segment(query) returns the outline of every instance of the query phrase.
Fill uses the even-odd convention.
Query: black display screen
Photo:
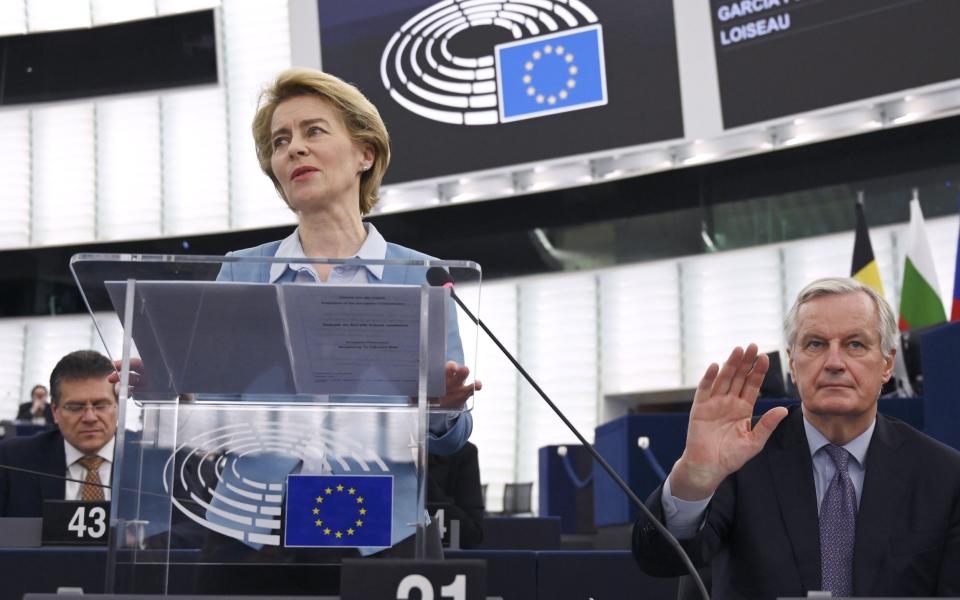
[[[522,0],[507,3],[478,1],[457,3],[398,0],[390,3],[318,1],[323,69],[357,85],[379,109],[391,134],[394,155],[386,180],[394,183],[543,160],[682,137],[683,131],[672,0],[572,0],[562,3]]]
[[[0,104],[6,105],[44,102],[203,84],[215,84],[218,80],[214,11],[197,12],[90,28],[38,33],[0,38]]]
[[[960,2],[937,0],[748,0],[732,1],[710,0],[724,127],[729,128],[863,99],[960,77],[960,35],[956,34],[960,16]]]

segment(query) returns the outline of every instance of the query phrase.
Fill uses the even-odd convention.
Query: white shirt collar
[[[876,417],[865,431],[842,447],[848,451],[857,461],[861,466],[865,465],[865,459],[876,424]],[[812,458],[821,448],[832,443],[803,416],[803,423],[810,451]]]
[[[86,455],[64,439],[66,462],[68,468]],[[96,454],[108,462],[112,463],[115,443],[115,437],[112,437]]]
[[[366,233],[366,238],[356,254],[352,258],[363,260],[382,260],[386,258],[387,243],[383,237],[371,223],[363,222]],[[275,257],[298,259],[306,259],[299,235],[299,226],[289,236],[282,241],[276,252]],[[304,269],[313,269],[310,263],[297,263],[292,261],[287,263],[272,263],[270,270],[270,283],[275,283],[288,268],[297,271]],[[378,279],[382,279],[384,266],[385,265],[365,265],[366,269]]]

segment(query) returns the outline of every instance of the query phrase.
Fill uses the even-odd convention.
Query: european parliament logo
[[[287,480],[287,498],[284,513],[285,547],[387,547],[391,545],[393,490],[393,477],[376,475],[355,476],[345,475],[290,475]]]
[[[581,0],[561,0],[554,2],[539,0],[513,0],[507,3],[491,0],[444,0],[426,8],[409,20],[391,37],[381,56],[380,71],[382,81],[393,100],[412,113],[435,121],[457,125],[490,125],[598,106],[607,104],[602,29],[596,14]],[[491,39],[489,32],[499,28],[508,32],[513,41],[499,44],[490,41],[489,51],[476,56],[458,55],[458,36]]]

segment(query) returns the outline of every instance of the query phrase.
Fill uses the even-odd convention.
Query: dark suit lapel
[[[818,590],[821,586],[821,565],[819,541],[819,524],[809,445],[803,427],[801,409],[794,409],[768,443],[768,455],[774,484],[783,521],[789,537],[803,588],[807,590]]]
[[[865,475],[857,519],[854,559],[854,593],[858,595],[869,594],[877,575],[881,572],[883,559],[888,549],[891,528],[896,521],[896,511],[908,484],[909,458],[897,450],[903,441],[883,416],[878,414],[876,426],[866,458]]]
[[[63,436],[56,432],[50,435],[49,450],[43,454],[45,458],[41,471],[64,477],[67,471],[64,443]],[[42,499],[56,499],[61,500],[65,499],[66,481],[51,478],[43,478],[42,489]]]

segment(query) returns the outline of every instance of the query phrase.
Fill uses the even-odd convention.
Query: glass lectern
[[[458,316],[458,301],[478,315],[481,273],[473,262],[321,260],[270,258],[87,254],[74,256],[70,267],[100,332],[121,323],[123,340],[119,389],[119,414],[111,499],[111,531],[106,584],[107,592],[156,594],[252,591],[328,593],[336,586],[338,562],[347,557],[428,557],[430,546],[425,509],[427,451],[452,451],[469,432],[471,399],[461,407],[447,388],[446,361],[464,364],[464,351],[475,357],[477,328]],[[339,283],[315,283],[317,274],[336,273]]]

